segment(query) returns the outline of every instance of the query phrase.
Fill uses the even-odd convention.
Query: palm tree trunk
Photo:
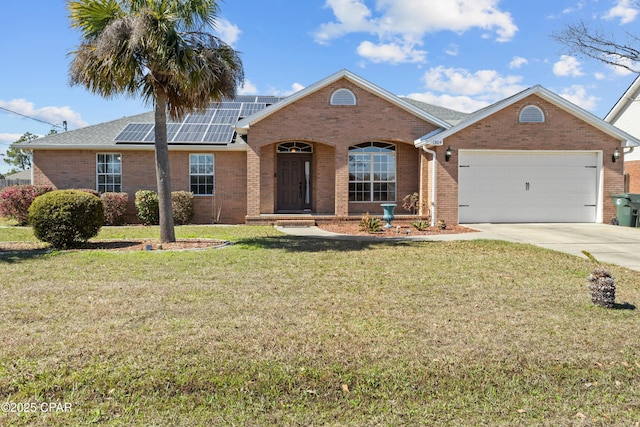
[[[166,104],[167,96],[161,91],[156,91],[155,116],[155,147],[156,173],[159,207],[160,238],[161,242],[176,242],[174,224],[172,214],[172,207],[170,177],[167,131]]]

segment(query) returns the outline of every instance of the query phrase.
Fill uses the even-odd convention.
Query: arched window
[[[356,98],[354,94],[350,90],[346,89],[339,89],[332,93],[330,104],[338,106],[351,106],[356,105]]]
[[[349,148],[349,201],[356,202],[371,202],[396,201],[396,166],[395,145],[381,142],[367,142]]]
[[[289,142],[285,143],[282,143],[277,146],[277,153],[312,153],[313,149],[312,145],[306,143],[300,142]]]
[[[534,105],[528,105],[521,110],[519,117],[519,122],[524,123],[544,123],[545,119],[544,112],[538,107]]]

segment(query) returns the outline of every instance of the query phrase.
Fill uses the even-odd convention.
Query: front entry
[[[311,163],[312,157],[310,154],[286,153],[279,153],[277,160],[277,212],[299,212],[311,209]]]

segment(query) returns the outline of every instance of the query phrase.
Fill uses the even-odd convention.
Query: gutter
[[[427,146],[422,146],[422,149],[433,156],[432,180],[431,209],[431,227],[435,226],[436,210],[436,185],[437,169],[436,152],[425,147]]]

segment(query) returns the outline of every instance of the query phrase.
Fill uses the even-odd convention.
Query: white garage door
[[[459,223],[505,222],[595,222],[597,213],[597,193],[598,183],[597,152],[538,152],[516,151],[472,151],[460,150],[459,155]]]

